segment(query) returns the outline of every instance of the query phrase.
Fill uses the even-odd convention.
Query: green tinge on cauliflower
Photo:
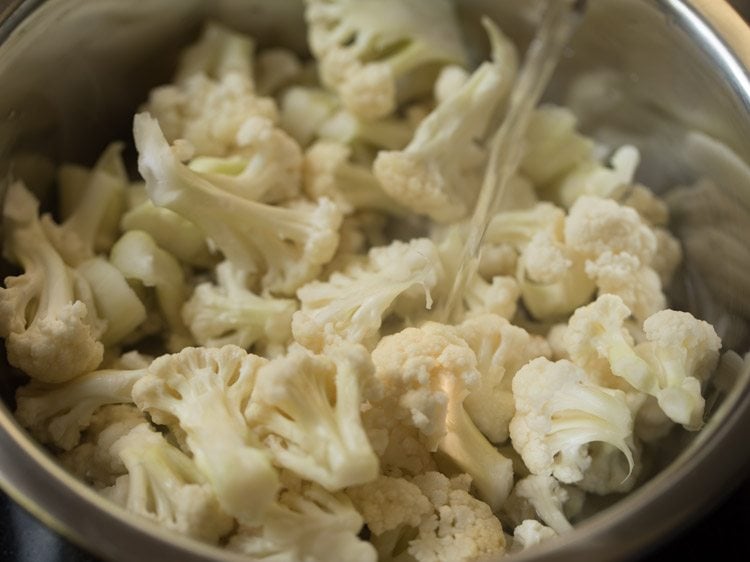
[[[111,445],[112,454],[119,457],[127,470],[127,474],[120,476],[112,487],[102,490],[103,495],[112,499],[133,513],[140,515],[178,533],[211,543],[217,543],[219,539],[229,533],[234,526],[232,517],[223,512],[205,477],[196,466],[193,460],[177,448],[169,444],[166,439],[146,422],[136,426]]]
[[[258,116],[247,119],[237,133],[238,146],[237,153],[223,158],[203,156],[192,159],[188,165],[190,169],[199,174],[214,185],[243,198],[264,203],[276,203],[292,199],[299,195],[301,181],[302,151],[296,141],[267,118]]]
[[[567,360],[552,362],[545,358],[536,358],[516,372],[512,385],[516,412],[509,425],[511,442],[532,474],[552,475],[563,483],[573,483],[581,480],[592,461],[586,445],[593,442],[604,442],[613,445],[627,458],[629,466],[633,468],[633,454],[627,443],[632,434],[633,418],[622,391],[602,388],[588,381],[587,373]]]
[[[111,404],[127,404],[133,402],[131,392],[136,382],[145,376],[145,369],[122,370],[106,369],[83,375],[62,384],[52,386],[34,381],[20,388],[16,394],[16,408],[15,415],[21,425],[28,429],[39,441],[53,445],[64,450],[70,450],[78,444],[82,432],[91,422],[92,418],[101,407]]]
[[[259,369],[255,388],[246,414],[249,422],[271,453],[275,463],[332,491],[374,480],[378,473],[378,461],[364,431],[360,417],[362,390],[372,376],[372,365],[367,351],[359,346],[342,345],[328,352],[328,356],[314,355],[300,347],[293,348],[286,356],[275,359]]]
[[[100,340],[107,324],[99,318],[90,286],[81,274],[68,266],[47,238],[38,218],[38,201],[21,182],[15,182],[8,189],[3,209],[3,221],[8,230],[3,244],[4,253],[24,269],[26,273],[5,279],[5,288],[0,289],[0,335],[6,338],[8,361],[36,380],[46,383],[61,383],[93,370],[102,362],[103,346]]]
[[[138,114],[134,122],[134,135],[139,154],[139,170],[146,180],[150,198],[155,204],[166,207],[180,214],[201,228],[235,266],[249,272],[264,271],[263,286],[271,292],[290,295],[300,286],[318,275],[323,265],[333,257],[338,243],[338,230],[342,218],[339,210],[330,200],[322,198],[316,204],[302,203],[293,207],[275,207],[247,200],[220,189],[187,168],[174,155],[155,120],[146,114]]]
[[[247,349],[253,346],[262,346],[263,350],[271,351],[286,344],[291,338],[291,317],[297,306],[293,300],[263,297],[252,292],[248,287],[245,272],[236,270],[229,262],[223,262],[216,267],[216,283],[202,283],[196,286],[190,298],[182,308],[182,316],[192,335],[200,345],[215,347],[231,344]]]
[[[402,151],[381,151],[376,158],[373,169],[384,190],[397,201],[416,213],[426,215],[439,222],[453,222],[466,216],[474,203],[481,181],[480,162],[484,157],[477,157],[481,150],[476,143],[484,135],[488,118],[501,104],[514,78],[517,63],[514,49],[491,20],[483,19],[484,24],[492,44],[492,61],[483,63],[454,95],[442,103],[419,124],[410,143]]]
[[[267,360],[249,354],[238,347],[229,345],[221,348],[187,348],[177,354],[160,356],[151,364],[146,375],[134,386],[132,394],[134,402],[152,418],[155,423],[179,428],[185,435],[185,439],[196,465],[205,475],[215,492],[222,509],[243,523],[256,524],[262,521],[278,490],[278,476],[271,464],[270,457],[246,423],[243,413],[252,393],[257,371]]]
[[[437,284],[440,264],[434,244],[428,239],[415,239],[407,243],[396,241],[387,246],[373,248],[368,254],[367,261],[354,263],[341,272],[334,272],[327,282],[315,281],[304,286],[296,292],[302,308],[294,314],[292,328],[295,340],[315,351],[321,351],[324,347],[338,338],[351,342],[374,346],[384,317],[389,310],[407,319],[420,306],[429,309],[432,303],[430,292]],[[422,294],[425,299],[425,305],[416,305]]]
[[[429,93],[432,80],[420,79],[425,70],[445,64],[463,62],[466,55],[452,3],[446,0],[368,0],[364,1],[342,0],[331,2],[323,0],[307,0],[305,16],[308,23],[308,38],[312,52],[319,61],[321,81],[337,92],[346,107],[365,118],[376,119],[392,113],[399,102],[410,96]]]

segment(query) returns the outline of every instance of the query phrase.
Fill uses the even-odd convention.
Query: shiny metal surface
[[[718,0],[594,0],[547,96],[575,107],[586,131],[606,141],[635,143],[644,153],[642,181],[659,190],[706,175],[713,178],[741,209],[750,207],[750,30],[728,5]],[[304,49],[299,2],[294,0],[147,0],[32,0],[0,3],[0,178],[9,172],[22,177],[41,192],[49,185],[54,164],[64,160],[90,162],[105,142],[116,136],[128,138],[132,113],[149,88],[167,79],[179,47],[194,37],[202,20],[215,16],[264,40]],[[706,427],[694,439],[681,435],[663,457],[667,467],[622,501],[583,522],[573,534],[514,558],[519,560],[622,560],[659,541],[717,501],[748,467],[750,431],[750,372],[737,355],[727,360],[709,391],[713,409]],[[123,561],[158,560],[170,561],[231,560],[230,555],[158,529],[111,506],[65,472],[15,422],[11,414],[13,379],[5,366],[0,384],[0,486],[45,522],[104,558]],[[696,279],[716,288],[743,266],[727,259],[724,266],[704,268],[687,254],[689,266],[675,292],[699,314],[720,317],[722,336],[740,355],[748,351],[747,313],[750,309],[750,291],[712,291],[710,304],[690,297]],[[523,46],[536,15],[533,2],[458,0],[470,38],[477,38],[476,15],[487,11]]]

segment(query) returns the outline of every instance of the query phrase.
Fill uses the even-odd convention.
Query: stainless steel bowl
[[[14,173],[41,191],[49,187],[55,163],[66,161],[88,162],[113,137],[128,138],[132,115],[150,87],[168,80],[178,49],[195,36],[203,19],[216,18],[255,35],[261,43],[281,43],[303,51],[305,41],[299,0],[97,0],[18,0],[0,3],[0,178]],[[587,132],[605,140],[634,143],[643,149],[642,180],[659,191],[704,175],[715,179],[740,212],[750,207],[750,42],[750,31],[728,5],[719,0],[591,0],[588,14],[549,91],[548,98],[574,105]],[[717,259],[708,265],[689,261],[674,290],[680,304],[717,323],[728,348],[739,353],[727,357],[707,392],[712,406],[706,427],[697,435],[678,435],[665,450],[658,474],[625,498],[588,519],[572,533],[552,543],[517,556],[517,560],[620,560],[660,541],[720,499],[746,471],[750,450],[750,371],[741,358],[748,350],[750,288],[740,282],[750,269],[750,252],[744,262],[716,247]],[[13,392],[19,380],[6,365],[0,378],[0,486],[48,525],[100,556],[116,560],[232,560],[238,557],[163,531],[112,506],[68,474],[16,424],[12,416]],[[494,15],[522,46],[528,41],[535,11],[528,1],[458,0],[470,37],[481,37],[476,26],[478,13]],[[707,288],[698,300],[695,287]]]

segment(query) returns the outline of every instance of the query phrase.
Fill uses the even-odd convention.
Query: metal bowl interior
[[[204,19],[215,18],[254,35],[260,44],[279,44],[305,51],[304,30],[300,1],[226,0],[151,0],[147,2],[64,0],[8,2],[0,17],[0,177],[19,176],[40,193],[46,193],[53,180],[54,165],[66,161],[91,163],[102,147],[113,138],[129,139],[133,114],[150,88],[169,79],[179,48],[195,37]],[[549,100],[570,105],[578,114],[585,131],[606,143],[638,145],[644,157],[638,179],[661,193],[701,177],[711,177],[744,214],[750,207],[750,53],[736,40],[750,34],[740,19],[720,2],[693,0],[598,0],[591,3],[586,19],[560,66],[547,96]],[[706,425],[699,434],[675,433],[666,447],[661,448],[655,476],[625,498],[582,522],[575,532],[518,556],[517,560],[622,559],[657,543],[730,489],[750,458],[750,370],[741,357],[748,351],[750,292],[734,290],[750,269],[750,254],[741,262],[716,247],[718,259],[707,265],[689,255],[673,289],[675,304],[715,323],[729,353],[707,390],[710,414]],[[148,559],[188,561],[238,559],[226,553],[161,530],[118,510],[66,473],[13,421],[13,392],[21,379],[5,364],[0,379],[0,486],[45,522],[104,558],[126,561]],[[457,1],[477,53],[484,48],[477,15],[488,13],[523,47],[528,42],[536,11],[534,2]]]

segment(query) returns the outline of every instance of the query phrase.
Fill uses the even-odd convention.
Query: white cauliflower
[[[586,372],[567,360],[552,362],[545,358],[536,358],[516,372],[512,385],[516,412],[509,425],[511,442],[532,474],[553,476],[563,483],[573,483],[581,480],[592,461],[587,444],[600,441],[611,444],[625,456],[632,468],[633,455],[628,443],[632,435],[633,418],[622,391],[603,388],[589,381]]]
[[[248,288],[246,272],[236,269],[230,262],[224,261],[215,268],[216,283],[205,282],[196,286],[190,298],[182,307],[182,317],[196,341],[201,345],[215,347],[231,344],[247,349],[253,346],[260,346],[264,349],[271,350],[284,346],[291,338],[291,317],[297,306],[292,299],[276,299],[269,296],[261,296],[254,293]]]
[[[533,358],[541,356],[549,357],[552,351],[542,337],[531,335],[523,329],[513,325],[503,318],[492,314],[487,314],[466,320],[457,327],[457,333],[466,342],[476,355],[479,380],[464,400],[464,407],[483,434],[493,443],[502,443],[508,439],[508,426],[515,412],[514,402],[511,385],[514,375],[519,369]]]
[[[78,444],[82,431],[90,424],[95,413],[105,405],[133,403],[131,393],[135,383],[145,376],[146,368],[126,370],[106,369],[85,374],[67,382],[53,386],[34,381],[18,389],[16,396],[16,408],[15,415],[21,425],[28,429],[41,442],[53,445],[64,450],[69,450]]]
[[[516,484],[503,509],[516,526],[522,524],[524,520],[539,519],[547,526],[554,530],[556,535],[570,532],[573,528],[569,520],[569,515],[566,511],[566,504],[570,498],[573,488],[569,489],[563,486],[553,477],[549,475],[537,475],[533,474],[519,480]]]
[[[533,519],[527,519],[513,529],[513,541],[511,547],[512,552],[522,551],[558,536],[554,529],[548,527]]]
[[[465,474],[450,479],[439,472],[429,472],[412,478],[411,482],[416,485],[431,505],[430,511],[424,516],[415,530],[408,526],[385,533],[374,541],[383,559],[404,559],[396,555],[404,542],[408,541],[406,552],[418,562],[471,562],[491,556],[500,556],[505,553],[506,541],[500,521],[494,516],[490,507],[470,494],[471,478]],[[409,538],[416,532],[416,536]]]
[[[410,143],[402,151],[380,151],[374,163],[374,172],[386,192],[397,201],[416,213],[426,215],[439,222],[453,222],[466,216],[476,199],[481,181],[481,169],[480,162],[484,159],[477,142],[484,135],[488,118],[501,104],[515,76],[517,62],[514,48],[490,19],[483,19],[492,47],[492,61],[483,63],[464,85],[420,123]]]
[[[0,336],[5,338],[8,361],[36,380],[46,383],[61,383],[93,370],[101,363],[104,349],[101,340],[107,324],[99,318],[90,286],[81,274],[68,266],[46,237],[38,217],[38,201],[21,182],[15,182],[8,187],[3,208],[3,224],[5,232],[3,247],[4,254],[24,269],[24,274],[4,279],[5,287],[0,289]]]
[[[263,286],[270,291],[286,295],[291,294],[301,285],[317,276],[323,265],[333,257],[338,243],[338,231],[341,221],[341,213],[332,202],[324,198],[313,204],[304,202],[292,207],[271,206],[248,200],[216,187],[179,162],[167,143],[156,121],[147,114],[138,114],[134,122],[134,136],[139,155],[139,170],[146,180],[150,198],[157,205],[166,207],[182,215],[204,231],[235,266],[249,272],[264,271]]]
[[[670,310],[658,311],[643,322],[644,341],[636,345],[624,325],[631,312],[621,299],[614,295],[602,295],[593,303],[577,310],[571,318],[566,333],[566,344],[573,361],[584,363],[605,360],[614,376],[620,377],[634,388],[656,398],[661,408],[668,417],[688,429],[695,430],[701,427],[705,402],[701,394],[701,383],[717,364],[721,341],[711,325],[685,312]]]
[[[350,147],[336,142],[318,141],[307,150],[304,161],[304,190],[312,198],[326,197],[336,202],[344,213],[348,214],[356,210],[365,209],[376,210],[396,215],[405,214],[404,209],[385,193],[377,180],[368,167],[350,161],[352,151]]]
[[[366,261],[353,262],[341,272],[333,272],[327,282],[314,281],[296,291],[302,307],[293,316],[292,328],[295,340],[317,352],[338,338],[372,347],[377,340],[383,319],[388,311],[406,317],[420,308],[430,308],[432,303],[430,292],[436,285],[440,275],[440,264],[434,244],[428,239],[414,239],[408,243],[396,241],[385,247],[376,247],[369,251]]]
[[[374,535],[381,535],[389,531],[400,529],[405,526],[417,528],[424,516],[433,512],[433,506],[417,485],[402,477],[395,477],[380,475],[377,479],[365,484],[346,489],[346,494],[363,517],[365,524]]]
[[[274,99],[261,97],[256,93],[252,75],[254,42],[246,36],[234,32],[215,23],[207,24],[199,41],[184,53],[175,77],[174,83],[151,90],[145,109],[155,116],[169,142],[184,138],[194,148],[197,155],[206,156],[227,156],[236,150],[238,145],[237,135],[244,123],[252,117],[264,117],[274,121],[279,117]]]
[[[453,327],[428,321],[419,328],[408,328],[396,334],[384,337],[372,353],[376,377],[382,385],[382,396],[372,402],[372,410],[388,413],[382,417],[373,416],[369,419],[385,424],[380,428],[370,428],[391,441],[394,428],[417,428],[419,437],[427,450],[439,451],[472,477],[479,496],[494,509],[499,508],[512,488],[513,474],[512,462],[501,454],[481,433],[465,410],[463,403],[467,395],[478,383],[479,375],[476,369],[476,358],[470,347],[456,333]]]
[[[378,475],[378,462],[362,426],[360,415],[363,388],[372,376],[373,367],[367,352],[362,346],[343,345],[328,351],[327,356],[315,355],[300,347],[293,347],[286,356],[276,358],[259,369],[254,391],[246,412],[249,423],[271,453],[274,462],[306,479],[316,482],[328,490],[334,491],[373,480]]]
[[[112,404],[102,406],[92,415],[88,426],[81,434],[80,443],[72,449],[61,452],[58,458],[65,468],[81,480],[98,489],[114,485],[116,479],[127,472],[120,458],[111,452],[111,446],[118,439],[129,432],[132,428],[147,421],[146,416],[133,404]]]
[[[526,132],[526,148],[521,165],[521,171],[536,185],[543,189],[593,157],[594,142],[576,132],[577,119],[571,111],[562,107],[551,105],[542,105],[532,113]]]
[[[368,119],[380,118],[393,112],[398,103],[412,96],[428,92],[432,81],[418,79],[420,71],[448,63],[463,62],[466,57],[452,3],[444,0],[336,0],[332,2],[323,0],[306,0],[306,15],[310,48],[318,61],[322,82],[336,91],[344,105],[354,112]]]
[[[121,155],[124,145],[120,141],[110,144],[104,151],[93,168],[86,171],[82,186],[74,199],[70,197],[66,202],[66,213],[62,224],[57,225],[49,214],[43,215],[41,222],[47,236],[66,262],[72,266],[76,266],[102,252],[107,252],[117,237],[120,218],[125,206],[125,191],[129,181]]]
[[[244,419],[243,413],[252,393],[257,371],[267,361],[230,344],[221,348],[186,348],[177,354],[160,356],[149,366],[147,374],[133,386],[132,397],[138,407],[149,414],[155,423],[177,428],[185,434],[185,441],[199,470],[204,473],[215,492],[222,509],[242,522],[253,524],[261,522],[278,489],[278,477],[268,455]]]
[[[642,321],[651,314],[667,307],[659,276],[651,266],[656,256],[657,242],[656,235],[634,209],[620,205],[614,200],[585,196],[575,201],[565,222],[565,244],[586,259],[586,274],[597,284],[600,294],[608,293],[619,295],[637,318]]]
[[[377,555],[372,545],[359,539],[357,535],[363,526],[362,516],[358,513],[347,496],[342,492],[332,493],[315,484],[286,475],[282,475],[283,488],[277,500],[271,506],[261,526],[240,526],[238,532],[230,538],[227,547],[230,551],[239,552],[250,556],[254,559],[275,562],[303,561],[308,562],[376,562]]]
[[[132,184],[127,193],[128,201],[128,210],[121,216],[120,227],[122,231],[140,230],[149,234],[159,246],[185,264],[200,268],[211,267],[218,261],[205,236],[197,226],[178,214],[168,209],[155,206],[148,197],[144,183]]]
[[[137,515],[147,518],[175,532],[215,544],[233,528],[234,520],[222,510],[207,480],[190,457],[172,445],[145,421],[134,427],[111,445],[111,455],[119,457],[128,474],[120,476],[112,487],[102,490],[103,494]]]
[[[232,155],[224,157],[200,156],[192,159],[188,164],[189,168],[218,187],[246,199],[267,203],[275,203],[290,200],[299,195],[301,183],[302,151],[297,142],[280,128],[276,127],[273,121],[265,117],[256,116],[248,118],[237,132],[237,149]]]
[[[145,287],[154,289],[160,309],[168,327],[165,337],[167,338],[167,346],[170,350],[177,351],[191,343],[192,339],[182,318],[181,309],[188,295],[188,288],[183,268],[174,256],[157,246],[155,242],[146,232],[134,230],[127,232],[114,244],[110,253],[110,262],[121,272],[124,277]]]

